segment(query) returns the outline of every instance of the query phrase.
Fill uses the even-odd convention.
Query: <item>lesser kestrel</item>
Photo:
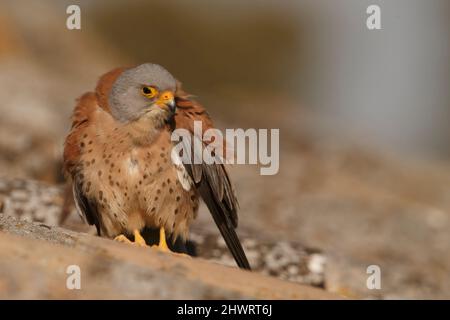
[[[129,236],[134,235],[134,244],[146,245],[140,233],[144,227],[160,229],[159,249],[167,251],[166,232],[173,238],[187,239],[190,222],[197,216],[199,197],[204,200],[228,247],[240,268],[251,269],[235,230],[238,221],[237,212],[238,203],[224,164],[196,164],[182,163],[174,157],[171,135],[174,129],[185,128],[194,136],[193,121],[201,121],[204,130],[213,127],[212,122],[204,108],[183,91],[180,84],[169,72],[159,65],[147,63],[136,67],[115,69],[100,78],[95,92],[88,92],[80,97],[74,111],[71,131],[65,141],[64,156],[64,170],[72,178],[74,199],[78,210],[90,225],[95,225],[99,235],[130,243]]]

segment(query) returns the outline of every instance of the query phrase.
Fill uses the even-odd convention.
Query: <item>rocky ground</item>
[[[158,252],[151,249],[122,244],[109,240],[56,227],[51,227],[41,223],[30,223],[0,214],[0,250],[2,254],[2,262],[0,266],[0,299],[196,299],[239,299],[246,298],[269,299],[335,299],[339,297],[322,290],[282,281],[259,274],[226,267],[199,259],[186,258]],[[75,285],[68,276],[73,274],[73,265],[80,269],[79,290],[73,289]]]
[[[19,221],[34,222],[45,228],[61,226],[67,231],[72,229],[72,233],[77,232],[95,234],[95,228],[91,227],[84,223],[71,206],[69,216],[62,220],[63,204],[65,191],[63,187],[54,186],[32,180],[16,179],[0,179],[0,213],[4,215],[2,231],[12,231],[9,227]],[[250,236],[251,232],[245,232],[241,238],[247,254],[254,271],[262,274],[297,283],[319,287],[324,287],[324,271],[325,257],[320,251],[307,249],[297,243],[285,241],[278,241]],[[188,249],[190,254],[226,266],[235,266],[235,262],[229,253],[221,236],[197,224],[193,229],[190,236]],[[39,229],[29,226],[27,230],[18,234],[30,234]],[[40,230],[37,234],[31,234],[30,237],[41,239]],[[47,234],[44,239],[53,242],[52,236]],[[59,235],[56,242],[61,243]],[[14,219],[9,221],[6,217]]]

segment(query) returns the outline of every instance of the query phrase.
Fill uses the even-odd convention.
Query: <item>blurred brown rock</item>
[[[305,247],[319,248],[327,258],[325,269],[325,289],[352,297],[397,298],[450,298],[450,255],[450,171],[445,163],[412,161],[365,151],[361,148],[353,148],[311,144],[309,149],[297,150],[291,146],[285,146],[281,153],[280,173],[275,176],[263,177],[248,168],[236,166],[232,172],[237,178],[237,189],[241,195],[241,225],[251,225],[252,229],[269,234],[276,239],[302,243]],[[369,265],[378,265],[381,269],[381,290],[369,290],[366,286],[367,275],[366,270]]]
[[[71,32],[64,27],[65,8],[63,4],[55,6],[48,1],[26,3],[26,10],[21,2],[1,2],[0,7],[0,98],[0,176],[37,178],[48,181],[61,180],[61,175],[59,166],[64,135],[68,129],[70,112],[75,104],[75,100],[81,93],[93,88],[98,77],[116,64],[117,55],[108,50],[106,45],[90,33]],[[109,52],[108,56],[102,53]]]

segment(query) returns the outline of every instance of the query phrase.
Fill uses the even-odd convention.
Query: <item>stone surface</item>
[[[0,251],[3,259],[0,265],[0,298],[7,299],[173,299],[229,299],[233,298],[280,299],[335,299],[340,298],[323,290],[282,281],[253,272],[249,272],[216,264],[197,258],[187,258],[159,252],[149,248],[136,247],[89,235],[40,224],[28,222],[0,214]],[[81,290],[69,290],[66,284],[68,277],[67,268],[73,265],[79,266],[81,273]]]
[[[237,178],[238,189],[244,196],[241,200],[241,225],[251,225],[254,230],[270,231],[271,237],[287,241],[300,243],[307,248],[318,248],[327,258],[325,269],[325,289],[352,297],[365,298],[450,298],[450,255],[450,172],[448,163],[412,161],[364,151],[360,148],[339,148],[315,144],[310,144],[309,148],[303,151],[285,146],[282,155],[279,175],[271,177],[262,177],[244,167],[239,167],[233,172]],[[381,267],[381,290],[369,290],[366,285],[367,275],[366,270],[371,264]]]
[[[0,178],[0,213],[12,217],[49,226],[61,226],[70,230],[95,234],[95,228],[87,225],[76,212],[72,205],[66,218],[62,218],[62,210],[63,198],[67,191],[61,186],[56,186],[32,180]],[[325,259],[321,252],[303,247],[298,243],[259,238],[252,236],[252,232],[240,232],[242,241],[250,262],[254,271],[277,277],[284,280],[321,287],[324,285],[324,269],[310,268],[310,261],[314,258],[321,257]],[[222,237],[197,223],[191,231],[189,244],[190,254],[228,266],[235,266],[235,262],[228,250]],[[70,191],[67,196],[71,197]]]

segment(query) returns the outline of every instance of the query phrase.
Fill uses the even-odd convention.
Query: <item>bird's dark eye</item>
[[[154,87],[148,86],[143,86],[141,90],[142,94],[147,97],[150,98],[156,97],[157,91]]]
[[[144,94],[148,94],[152,92],[151,91],[148,87],[144,87],[142,90]]]

